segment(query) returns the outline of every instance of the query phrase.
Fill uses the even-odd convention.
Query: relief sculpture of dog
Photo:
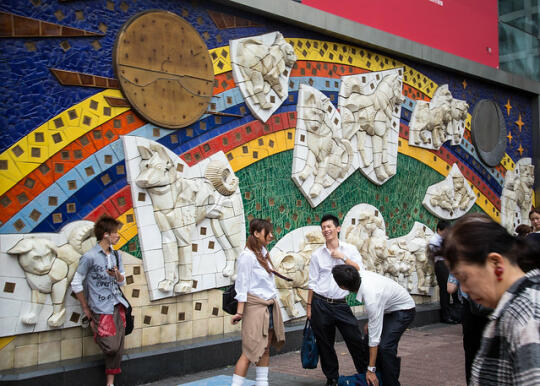
[[[226,265],[222,272],[223,276],[233,276],[236,256],[240,253],[243,246],[242,236],[244,231],[240,222],[236,221],[237,216],[234,212],[234,208],[242,207],[240,194],[234,194],[238,187],[239,180],[229,169],[227,163],[213,160],[206,167],[205,177],[186,178],[173,161],[163,146],[153,144],[149,146],[137,146],[142,159],[139,174],[136,179],[137,186],[146,190],[150,196],[153,205],[155,221],[161,233],[164,260],[165,278],[158,283],[158,288],[161,292],[190,293],[193,287],[192,274],[192,232],[198,224],[206,218],[210,219],[210,223],[215,237],[226,255]]]
[[[53,327],[58,327],[64,324],[66,311],[64,302],[66,294],[69,289],[69,285],[77,268],[80,257],[96,243],[93,234],[93,223],[89,221],[78,221],[67,225],[60,233],[68,233],[68,243],[58,247],[50,240],[42,237],[36,238],[24,238],[17,242],[7,253],[18,257],[19,264],[24,271],[27,282],[31,289],[31,306],[29,311],[20,318],[24,324],[31,325],[36,324],[43,305],[50,295],[53,307],[53,313],[48,319],[48,326]]]
[[[428,148],[439,149],[446,140],[451,140],[452,145],[457,145],[461,142],[463,135],[464,121],[467,117],[468,105],[466,101],[454,98],[447,85],[442,85],[437,90],[431,102],[417,101],[411,119],[411,127],[409,144]]]

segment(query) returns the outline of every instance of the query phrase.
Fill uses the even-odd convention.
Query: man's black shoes
[[[336,379],[327,379],[326,386],[337,386],[338,384],[338,380]]]

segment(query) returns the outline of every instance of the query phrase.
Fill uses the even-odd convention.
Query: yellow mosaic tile
[[[36,143],[36,133],[39,139],[43,139],[42,146],[49,148],[47,156],[48,158],[80,136],[129,109],[125,107],[120,108],[110,107],[103,97],[108,96],[116,98],[124,98],[120,90],[107,89],[92,96],[63,112],[41,125],[0,155],[0,162],[7,161],[0,170],[0,195],[2,195],[23,178],[38,167],[45,159],[41,156],[33,159],[27,145]],[[17,147],[25,151],[17,158],[11,156],[12,151]],[[105,107],[108,115],[105,115]]]
[[[134,212],[133,207],[118,217],[117,220],[124,224],[121,229],[119,233],[121,237],[120,241],[116,244],[115,249],[119,249],[124,246],[127,242],[137,235],[137,229]],[[127,216],[131,216],[132,222],[127,222]]]
[[[295,134],[295,128],[292,128],[285,130],[285,146],[283,150],[291,149],[294,148]]]
[[[12,155],[8,152],[4,152],[4,153],[0,155],[0,163],[1,167],[0,174],[0,192],[7,186],[11,186],[15,185],[18,181],[24,177],[23,173],[18,167]],[[3,194],[7,189],[7,188],[1,193]]]
[[[515,162],[511,159],[509,155],[505,153],[504,157],[503,158],[500,163],[506,170],[514,170],[516,165],[515,166]]]
[[[8,337],[1,337],[0,340],[0,350],[1,350],[11,342],[15,337],[16,336],[12,336]]]
[[[294,145],[294,129],[287,129],[263,136],[235,148],[227,153],[231,167],[235,172],[271,155],[287,150],[291,150]],[[288,134],[292,131],[292,141],[287,140]],[[275,145],[272,147],[268,146],[271,140]]]
[[[47,146],[43,145],[37,145],[35,144],[33,145],[29,143],[28,148],[30,156],[29,158],[29,162],[37,163],[41,164],[47,160],[49,158],[50,158],[49,154],[49,149]]]
[[[467,113],[467,117],[465,121],[465,128],[470,131],[471,129],[471,125],[472,115],[469,113]]]
[[[438,87],[437,83],[430,79],[420,72],[409,66],[404,65],[405,68],[403,82],[421,91],[431,98]]]
[[[210,57],[212,61],[215,75],[221,74],[232,70],[231,66],[230,57],[230,46],[222,46],[209,50]]]

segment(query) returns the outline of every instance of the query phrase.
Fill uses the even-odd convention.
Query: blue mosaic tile
[[[92,178],[92,176],[99,174],[103,171],[102,167],[96,158],[95,154],[91,154],[90,156],[80,162],[75,168],[82,177],[86,180]],[[93,170],[85,170],[90,167]],[[87,173],[91,173],[90,175]]]
[[[61,177],[56,181],[57,185],[62,189],[66,196],[70,196],[77,190],[83,187],[85,183],[85,179],[81,176],[75,168],[69,171]]]

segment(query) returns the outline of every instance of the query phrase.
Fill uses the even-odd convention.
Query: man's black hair
[[[445,220],[439,220],[437,224],[437,231],[442,231],[449,227],[450,227],[451,223],[449,221]]]
[[[321,225],[325,222],[329,220],[331,220],[337,228],[339,225],[339,219],[335,216],[331,214],[325,214],[322,218],[320,224]]]
[[[333,267],[332,272],[334,279],[339,286],[344,288],[352,292],[357,292],[360,287],[361,283],[361,278],[358,271],[353,267],[349,265],[344,264],[340,264]]]

